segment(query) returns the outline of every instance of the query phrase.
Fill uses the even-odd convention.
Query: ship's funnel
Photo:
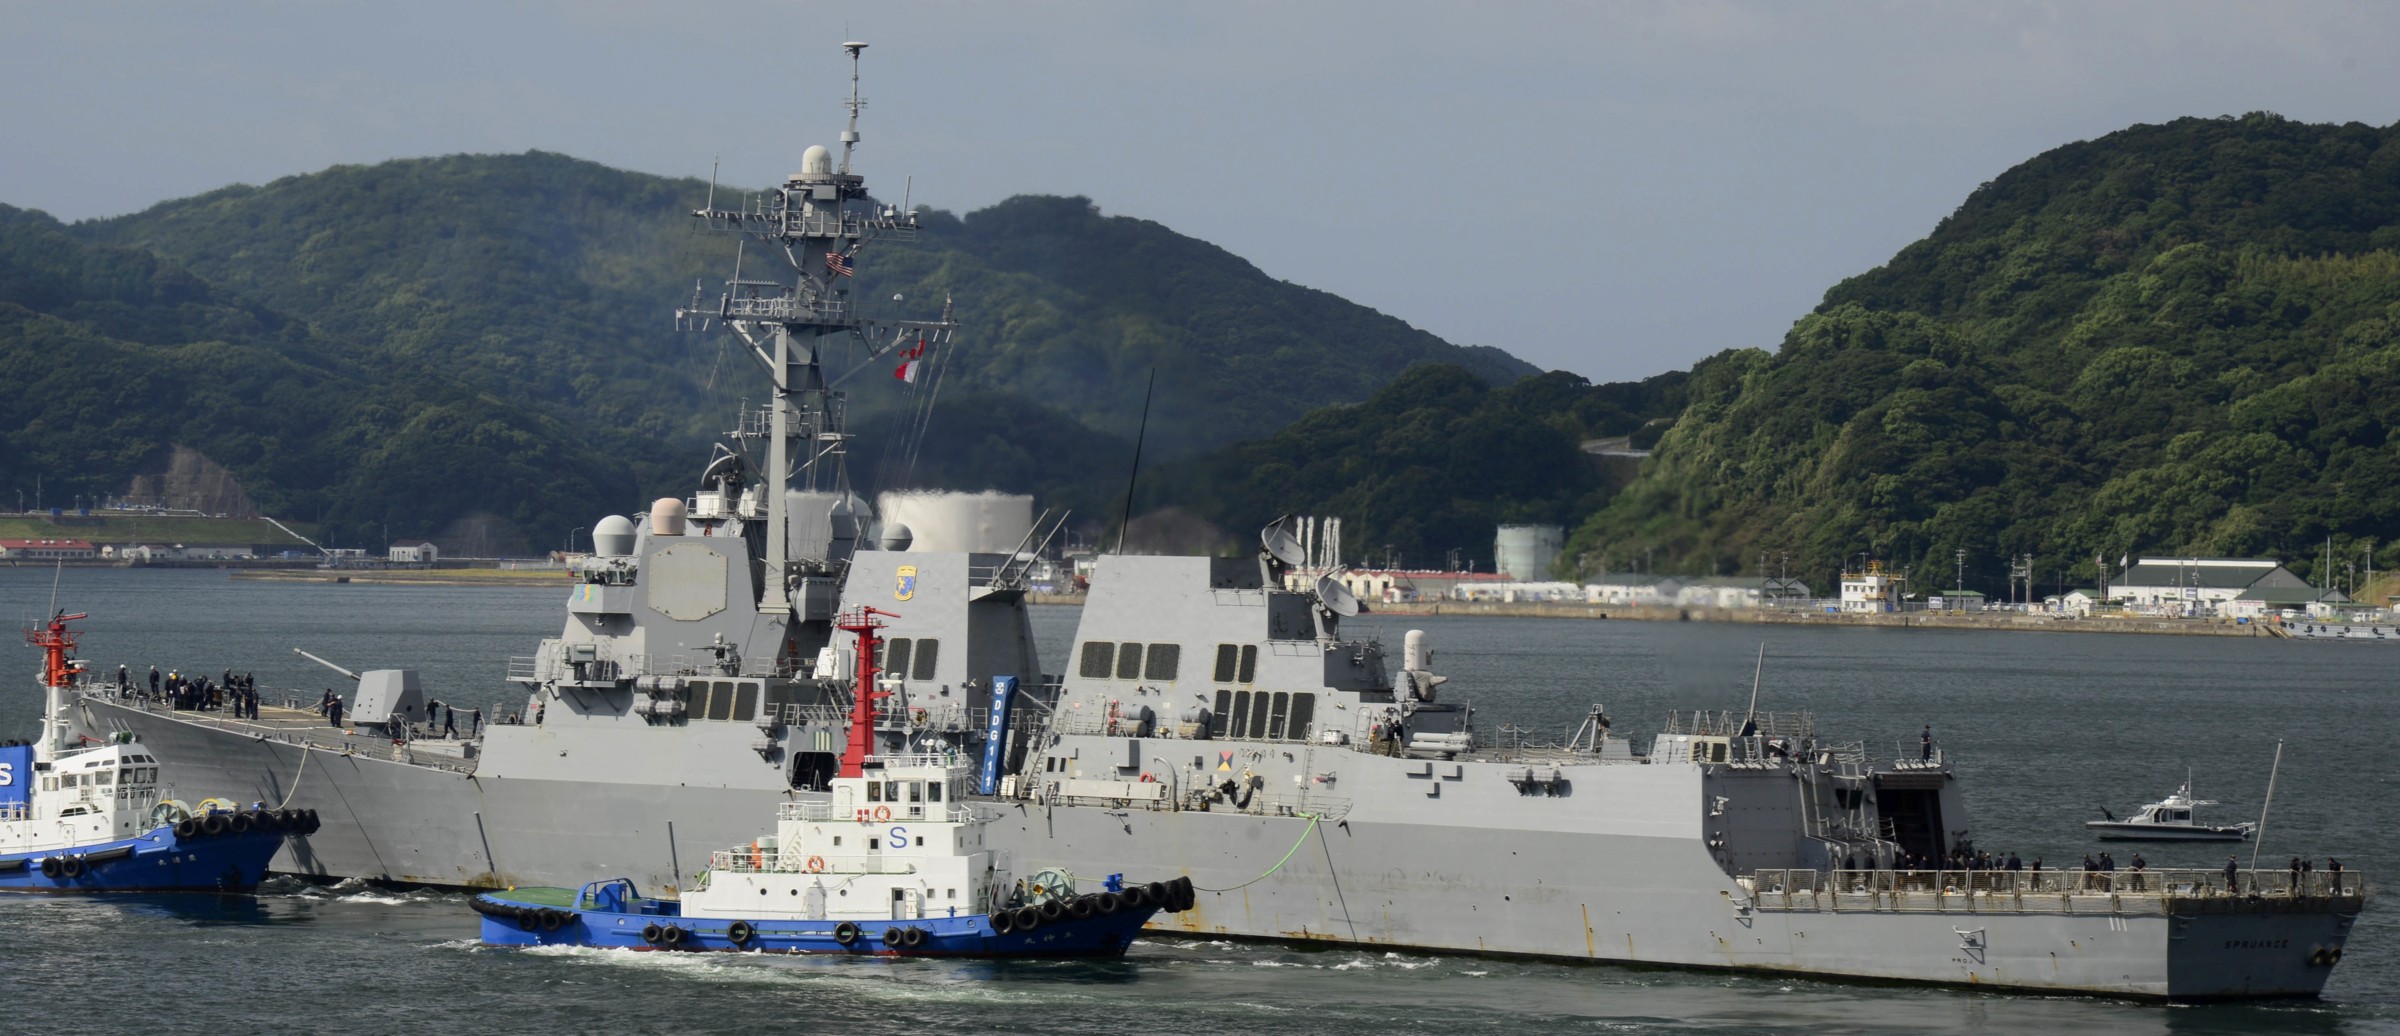
[[[635,525],[625,516],[611,515],[598,522],[591,531],[591,540],[595,554],[604,557],[623,557],[632,555],[637,538]]]
[[[686,506],[681,500],[673,498],[660,498],[653,503],[650,512],[651,532],[654,537],[684,536],[686,522]]]

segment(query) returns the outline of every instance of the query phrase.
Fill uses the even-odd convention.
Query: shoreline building
[[[2313,597],[2317,589],[2273,559],[2255,559],[2145,556],[2134,560],[2108,588],[2109,599],[2137,608],[2172,611],[2184,615],[2214,614],[2226,608],[2249,591],[2304,591]]]
[[[1901,597],[1901,582],[1898,576],[1885,569],[1881,561],[1869,560],[1861,571],[1841,573],[1841,594],[1838,607],[1842,613],[1884,613],[1898,610]]]

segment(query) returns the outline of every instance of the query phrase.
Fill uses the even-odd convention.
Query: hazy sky
[[[835,142],[847,74],[838,43],[868,40],[861,170],[886,193],[913,174],[917,200],[964,212],[1025,192],[1090,195],[1106,212],[1147,218],[1230,249],[1275,276],[1337,293],[1459,342],[1498,345],[1536,363],[1606,380],[1648,376],[1731,346],[1769,346],[1831,286],[1926,233],[1978,184],[2037,152],[2137,123],[2266,109],[2309,121],[2400,122],[2400,5],[2384,3],[1287,3],[207,3],[12,3],[0,10],[0,201],[76,219],[119,214],[219,186],[401,156],[546,149],[655,173],[704,176],[721,155],[725,182],[761,186],[794,169],[806,144]]]

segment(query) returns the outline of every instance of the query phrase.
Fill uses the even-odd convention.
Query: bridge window
[[[1142,670],[1143,645],[1136,643],[1126,643],[1120,646],[1114,675],[1118,679],[1131,680],[1140,678]]]
[[[1104,679],[1112,676],[1115,644],[1109,642],[1092,641],[1084,645],[1079,668],[1079,675],[1086,678]]]
[[[1148,681],[1175,681],[1180,659],[1180,644],[1154,644],[1149,646],[1143,677]]]
[[[730,681],[714,681],[705,718],[709,720],[721,721],[728,718],[733,706],[735,695],[735,684]]]
[[[1238,651],[1235,644],[1219,644],[1216,649],[1215,664],[1213,678],[1216,683],[1234,683]]]
[[[751,682],[739,683],[734,699],[732,720],[744,722],[750,721],[755,715],[758,696],[758,684]]]
[[[885,641],[884,659],[880,667],[886,674],[905,678],[909,672],[912,650],[912,642],[905,637]]]
[[[938,640],[928,638],[917,641],[915,651],[915,658],[911,678],[918,681],[930,681],[935,678],[939,644]]]
[[[940,782],[930,782],[927,788],[929,802],[940,803],[943,799],[944,784]]]

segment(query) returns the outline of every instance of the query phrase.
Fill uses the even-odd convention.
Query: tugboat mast
[[[812,145],[803,154],[802,169],[770,192],[753,196],[739,208],[705,207],[694,212],[709,228],[761,243],[788,259],[793,280],[745,279],[737,268],[713,312],[695,307],[677,311],[678,325],[698,330],[721,321],[741,339],[771,376],[762,498],[746,502],[740,518],[764,520],[758,607],[760,613],[805,622],[831,622],[833,594],[794,594],[805,578],[822,577],[838,588],[848,557],[828,549],[818,557],[793,558],[789,538],[792,519],[786,490],[798,487],[846,496],[850,491],[845,463],[844,396],[831,386],[899,347],[902,342],[947,344],[955,329],[948,302],[937,320],[872,320],[859,317],[842,282],[855,274],[854,259],[870,242],[885,238],[909,240],[918,228],[916,213],[876,204],[851,166],[864,99],[859,94],[858,60],[867,43],[844,43],[852,62],[852,88],[838,171],[827,148]],[[829,380],[823,365],[834,336],[855,337],[868,349],[858,365]]]

